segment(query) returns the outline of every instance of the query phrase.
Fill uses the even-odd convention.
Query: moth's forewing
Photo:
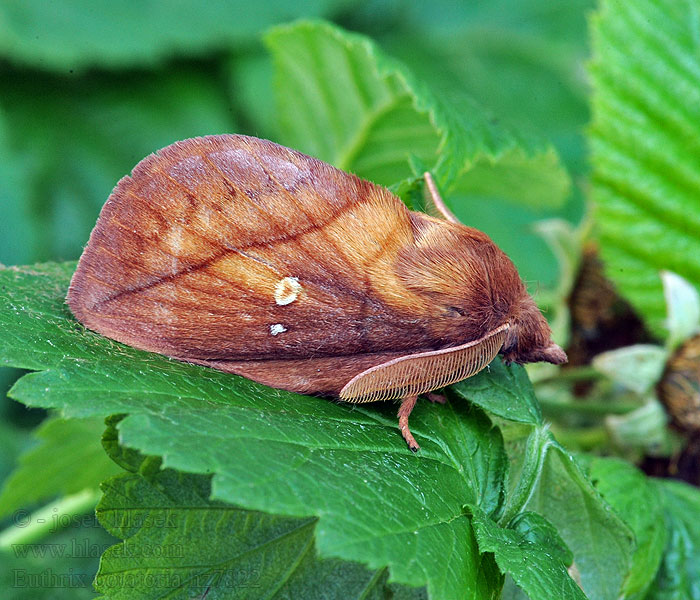
[[[425,393],[441,388],[474,375],[488,365],[495,357],[503,345],[509,325],[504,324],[480,339],[455,347],[403,356],[372,367],[357,375],[344,386],[340,393],[341,399],[352,402],[368,402],[382,400],[398,399]]]
[[[398,251],[414,240],[408,210],[386,190],[302,154],[266,141],[243,136],[223,135],[181,141],[143,160],[115,189],[105,205],[71,283],[68,302],[76,317],[92,330],[133,346],[178,358],[200,360],[303,359],[312,356],[353,355],[431,347],[435,340],[419,322],[426,302],[403,287],[392,272]]]

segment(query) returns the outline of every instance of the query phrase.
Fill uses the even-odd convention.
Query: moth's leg
[[[416,403],[418,396],[414,395],[403,399],[398,411],[399,427],[401,432],[409,447],[413,452],[417,452],[420,448],[419,444],[418,444],[410,431],[408,424],[408,418]]]
[[[424,172],[425,187],[427,194],[427,200],[432,203],[434,209],[446,220],[453,223],[459,223],[459,221],[446,205],[442,199],[440,194],[430,172]]]
[[[446,402],[446,396],[443,394],[439,394],[432,392],[426,393],[426,397],[433,403],[445,404]]]

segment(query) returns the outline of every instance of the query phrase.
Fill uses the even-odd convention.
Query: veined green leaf
[[[559,559],[564,566],[569,567],[573,562],[573,554],[566,544],[561,538],[552,524],[543,516],[537,513],[526,511],[517,515],[508,525],[509,528],[522,535],[524,540],[543,545],[552,556]]]
[[[287,26],[277,26],[265,38],[275,61],[279,111],[285,143],[380,184],[389,185],[414,176],[409,159],[414,158],[432,170],[445,195],[480,198],[505,197],[515,202],[539,206],[554,206],[562,203],[568,192],[569,180],[551,146],[524,136],[497,123],[488,113],[467,98],[454,98],[449,101],[436,97],[401,64],[385,55],[367,38],[345,32],[329,24],[317,22],[301,22]]]
[[[554,525],[561,537],[574,555],[574,562],[569,571],[591,600],[617,600],[633,563],[631,557],[634,546],[634,536],[629,528],[600,498],[599,494],[586,477],[575,459],[555,443],[551,443],[545,459],[539,481],[525,509],[547,516],[547,520]]]
[[[448,598],[455,588],[479,598],[491,597],[501,583],[490,558],[481,557],[463,505],[479,505],[488,515],[498,511],[503,501],[506,458],[500,433],[479,409],[461,401],[438,407],[422,401],[411,416],[412,429],[423,448],[418,456],[410,452],[398,432],[394,405],[355,407],[267,388],[235,376],[132,349],[85,330],[71,316],[63,299],[74,264],[0,270],[0,327],[9,334],[0,339],[1,363],[45,370],[25,376],[14,387],[11,395],[29,405],[59,408],[67,417],[127,414],[118,426],[121,443],[150,455],[162,456],[164,466],[195,473],[213,473],[213,497],[245,508],[296,517],[316,517],[316,544],[322,557],[361,562],[374,570],[388,567],[392,581],[418,587],[427,585],[431,598]]]
[[[632,565],[629,577],[625,581],[623,590],[625,598],[634,599],[646,598],[646,592],[654,578],[661,562],[667,536],[660,494],[651,481],[633,466],[619,459],[599,458],[590,462],[590,476],[598,490],[612,507],[630,526],[635,535],[636,546],[632,558]]]
[[[108,549],[103,556],[95,582],[96,589],[114,600],[138,598],[191,598],[195,597],[234,598],[379,599],[390,593],[385,570],[373,572],[358,564],[332,559],[318,559],[314,545],[314,518],[297,519],[244,510],[222,502],[210,500],[209,477],[188,475],[165,469],[149,477],[134,473],[119,475],[105,482],[97,514],[102,524],[115,535],[124,538],[123,542]],[[408,598],[420,598],[420,590],[399,587],[392,591]]]
[[[364,563],[371,570],[389,569],[391,581],[416,587],[427,586],[431,599],[449,598],[456,588],[475,598],[490,598],[502,585],[491,555],[481,555],[464,506],[475,506],[490,518],[502,518],[507,462],[501,433],[478,407],[459,400],[439,407],[421,401],[411,416],[412,429],[423,448],[417,456],[410,452],[396,429],[395,407],[388,405],[351,406],[270,389],[239,377],[138,351],[85,330],[70,315],[63,299],[74,263],[0,270],[0,325],[8,334],[0,338],[0,363],[39,370],[20,379],[10,393],[27,405],[60,409],[66,417],[126,415],[117,425],[121,445],[161,458],[164,466],[191,473],[212,474],[212,498],[249,509],[293,517],[315,517],[316,546],[321,557]],[[540,427],[520,473],[510,473],[518,481],[506,511],[533,510],[548,517],[574,555],[574,564],[584,587],[594,599],[609,597],[627,573],[630,548],[627,528],[604,504],[572,460]],[[520,368],[512,372],[502,367],[492,373],[494,388],[515,387],[509,401],[526,405],[512,412],[526,420],[537,418]],[[481,404],[498,406],[484,380],[474,391]],[[129,469],[130,457],[121,454],[117,459]],[[114,435],[104,441],[114,455]]]
[[[540,542],[534,542],[526,538],[522,533],[510,528],[501,528],[478,508],[474,508],[472,517],[480,549],[484,552],[492,552],[498,565],[502,572],[510,574],[521,589],[525,591],[531,600],[549,600],[553,598],[560,600],[585,600],[586,596],[581,589],[568,574],[565,566],[558,556],[547,546]]]
[[[492,0],[488,2],[455,3],[451,0],[439,0],[429,3],[418,0],[409,0],[393,6],[401,21],[411,23],[408,28],[382,30],[378,35],[381,46],[403,60],[436,90],[449,94],[453,90],[465,90],[482,105],[494,110],[497,115],[528,129],[540,132],[556,144],[560,154],[573,173],[580,174],[587,171],[582,131],[588,121],[587,92],[582,66],[587,56],[587,13],[595,7],[595,0],[569,0],[565,3],[554,3],[543,0]],[[368,24],[377,19],[373,4],[359,9]]]
[[[666,311],[659,273],[663,268],[677,273],[697,287],[700,283],[700,169],[695,158],[700,150],[700,65],[697,60],[697,30],[700,17],[696,3],[671,0],[604,0],[592,23],[594,57],[591,67],[594,85],[593,104],[593,122],[590,132],[594,178],[594,195],[601,248],[608,275],[658,334],[665,334],[662,326]]]
[[[541,410],[530,381],[524,368],[520,365],[507,366],[498,357],[484,370],[472,377],[454,385],[453,389],[462,397],[490,412],[508,420],[535,425],[543,424]]]

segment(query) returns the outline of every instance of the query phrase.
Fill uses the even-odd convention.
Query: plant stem
[[[55,502],[50,503],[32,513],[21,510],[16,511],[12,516],[13,524],[0,533],[0,550],[10,549],[13,545],[31,543],[66,526],[62,523],[73,522],[73,519],[57,518],[67,516],[71,517],[85,514],[96,505],[101,495],[99,489],[87,488],[80,492],[62,498]]]
[[[535,381],[535,385],[539,385],[544,383],[563,382],[573,382],[600,379],[605,376],[593,367],[589,366],[583,366],[581,367],[571,367],[558,370],[555,374],[544,377],[542,379]]]
[[[542,398],[540,402],[542,409],[551,415],[571,414],[594,415],[604,416],[612,414],[615,415],[625,415],[641,407],[639,402],[594,402],[586,400],[582,400],[577,402],[558,402],[549,400]]]
[[[561,430],[553,427],[557,439],[565,448],[579,448],[586,451],[603,447],[610,442],[610,435],[607,429],[602,426],[594,426],[594,427],[575,429],[561,428]]]

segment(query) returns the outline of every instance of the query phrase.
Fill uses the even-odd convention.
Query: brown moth
[[[439,218],[412,211],[386,189],[339,170],[323,162],[265,140],[239,135],[218,135],[180,141],[142,160],[116,187],[103,208],[71,282],[67,300],[72,312],[86,327],[131,346],[248,377],[263,384],[296,392],[332,395],[350,402],[401,399],[398,424],[411,450],[419,448],[408,427],[408,417],[419,396],[476,374],[500,352],[507,361],[565,363],[567,355],[551,341],[548,324],[527,292],[511,260],[482,232],[460,224],[443,204],[429,175],[425,180]]]

